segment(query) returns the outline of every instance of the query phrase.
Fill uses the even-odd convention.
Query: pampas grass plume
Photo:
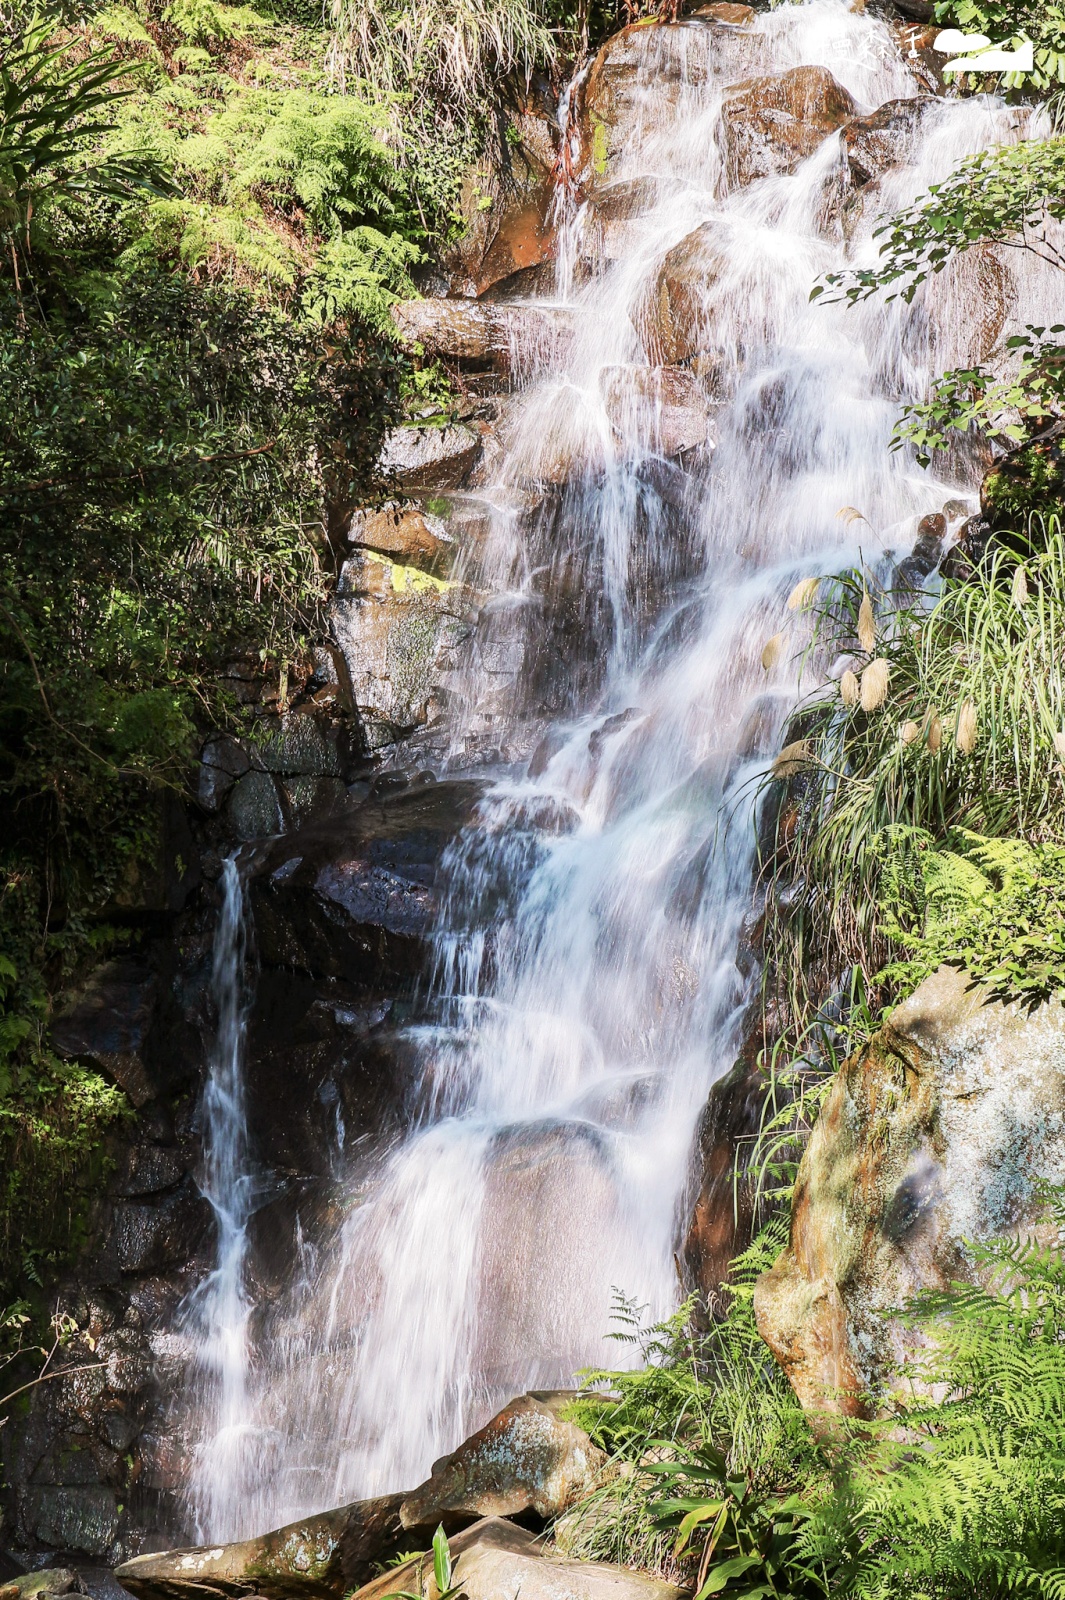
[[[858,705],[860,698],[860,690],[858,678],[853,670],[849,669],[843,673],[840,682],[840,694],[845,706],[852,708]]]
[[[913,743],[918,737],[920,732],[919,726],[914,720],[907,720],[901,726],[899,736],[901,745],[907,746]]]
[[[862,650],[870,654],[875,647],[875,628],[873,608],[870,596],[866,593],[863,597],[859,611],[857,629],[858,640]]]
[[[1019,565],[1014,574],[1011,590],[1011,601],[1019,609],[1023,608],[1029,598],[1029,593],[1025,569],[1023,565]]]
[[[767,671],[771,670],[778,660],[781,654],[785,636],[783,632],[778,632],[767,641],[761,654],[761,665]]]
[[[965,755],[971,754],[976,745],[978,730],[976,709],[972,700],[966,699],[960,707],[956,721],[955,740],[958,750]]]
[[[792,743],[782,749],[773,762],[773,776],[777,778],[789,778],[801,771],[809,757],[809,748],[807,740],[800,740]]]
[[[942,725],[940,715],[931,708],[926,718],[926,737],[929,750],[934,753],[939,750],[942,739]]]
[[[788,610],[797,610],[804,609],[808,606],[815,596],[821,580],[818,576],[801,580],[795,586],[788,598],[787,603]]]
[[[890,670],[889,663],[884,658],[877,658],[863,671],[860,682],[860,702],[863,710],[870,712],[881,707],[886,700]]]
[[[1063,764],[1065,764],[1065,731],[1059,731],[1054,734],[1053,739],[1053,746],[1056,754]]]

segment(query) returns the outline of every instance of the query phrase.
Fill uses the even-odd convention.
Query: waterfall
[[[221,883],[222,897],[212,952],[211,991],[217,1022],[202,1106],[204,1160],[200,1186],[213,1214],[217,1236],[214,1268],[186,1300],[184,1318],[193,1347],[192,1378],[200,1432],[188,1485],[189,1506],[197,1538],[217,1540],[235,1537],[240,1530],[239,1499],[255,1444],[249,1429],[249,1318],[252,1308],[245,1282],[248,1223],[253,1210],[254,1188],[247,1141],[244,1075],[246,1008],[247,917],[243,882],[234,857],[223,861]]]
[[[240,1133],[239,879],[229,868],[232,1021],[211,1072],[207,1190],[219,1220],[219,1265],[198,1300],[214,1403],[213,1441],[199,1459],[198,1518],[212,1538],[256,1532],[313,1509],[411,1485],[514,1392],[570,1384],[579,1369],[624,1358],[607,1338],[615,1289],[661,1317],[678,1301],[674,1260],[692,1198],[694,1132],[710,1087],[734,1062],[758,970],[750,932],[756,789],[796,700],[807,624],[784,603],[796,579],[908,551],[922,515],[946,509],[953,528],[974,507],[973,484],[937,477],[886,446],[902,400],[921,397],[937,369],[981,354],[988,309],[975,255],[905,304],[811,305],[810,288],[821,274],[876,259],[875,220],[914,199],[975,149],[1024,136],[1023,114],[991,99],[941,102],[911,132],[906,159],[881,178],[857,220],[839,202],[840,134],[830,135],[793,173],[732,185],[722,151],[722,96],[730,83],[811,63],[829,69],[865,112],[922,91],[887,22],[843,0],[810,0],[761,13],[746,29],[652,28],[631,84],[633,119],[607,177],[640,199],[633,215],[603,224],[595,196],[565,214],[556,295],[526,308],[558,336],[514,340],[517,391],[508,402],[495,466],[466,498],[485,530],[467,559],[466,580],[491,597],[454,679],[454,768],[492,777],[476,821],[450,851],[429,1006],[411,1033],[422,1067],[407,1138],[352,1178],[346,1214],[319,1244],[314,1270],[265,1321],[251,1375],[241,1274],[249,1192]],[[665,258],[697,234],[701,265],[686,282],[713,349],[695,374],[709,400],[712,444],[678,466],[653,325]],[[1021,290],[1026,311],[1048,295],[1037,266],[994,259],[1007,331]],[[765,640],[783,630],[786,647],[769,671],[760,664]],[[230,1468],[249,1440],[257,1470]]]

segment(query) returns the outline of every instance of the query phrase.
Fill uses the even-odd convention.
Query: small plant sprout
[[[454,1600],[461,1592],[461,1585],[454,1584],[454,1565],[451,1558],[448,1540],[441,1523],[435,1532],[432,1543],[433,1563],[433,1581],[436,1591],[436,1600]],[[383,1600],[426,1600],[425,1594],[402,1590],[383,1596]]]

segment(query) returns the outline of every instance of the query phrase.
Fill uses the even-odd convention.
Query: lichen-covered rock
[[[459,1511],[481,1516],[511,1516],[530,1511],[546,1520],[557,1516],[589,1489],[606,1458],[579,1427],[559,1417],[560,1402],[572,1397],[528,1394],[514,1400],[450,1455],[435,1464],[430,1478],[404,1499],[399,1513],[405,1526],[437,1523],[444,1513]]]
[[[907,1348],[905,1328],[884,1315],[921,1289],[972,1279],[975,1269],[965,1241],[1030,1232],[1038,1221],[1037,1183],[1065,1180],[1065,1009],[1055,1001],[1030,1012],[989,1000],[962,972],[943,967],[892,1013],[889,1023],[839,1072],[804,1154],[796,1183],[789,1248],[756,1286],[755,1308],[759,1329],[785,1370],[801,1402],[812,1411],[867,1415],[889,1370]]]
[[[726,93],[722,106],[726,174],[730,188],[739,188],[768,175],[792,173],[826,138],[856,114],[857,106],[849,93],[825,67],[803,66],[733,85]]]
[[[581,1561],[555,1554],[544,1554],[536,1536],[506,1520],[489,1517],[451,1538],[450,1547],[454,1564],[453,1582],[467,1600],[680,1600],[683,1591],[662,1580],[606,1563]],[[359,1600],[380,1600],[400,1590],[429,1599],[437,1593],[433,1583],[432,1554],[412,1560],[385,1573],[359,1591]]]
[[[476,597],[464,586],[393,558],[382,551],[358,548],[345,564],[331,611],[336,638],[347,664],[353,696],[371,749],[385,746],[412,729],[434,719],[456,661],[456,655],[476,617]]]
[[[37,1600],[38,1596],[53,1595],[66,1595],[80,1587],[77,1573],[70,1567],[40,1569],[20,1575],[0,1585],[0,1600]]]

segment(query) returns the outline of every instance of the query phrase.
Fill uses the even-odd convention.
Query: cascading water
[[[236,859],[227,857],[222,865],[221,900],[212,956],[211,989],[218,1023],[202,1105],[204,1159],[200,1187],[213,1212],[217,1233],[215,1267],[189,1297],[182,1311],[193,1346],[192,1381],[196,1388],[201,1431],[187,1493],[197,1536],[236,1537],[238,1526],[228,1487],[246,1476],[249,1445],[255,1454],[255,1439],[249,1434],[248,1333],[251,1305],[244,1282],[248,1223],[253,1210],[254,1187],[247,1146],[244,1075],[246,1008],[247,917],[243,884]]]
[[[215,1401],[196,1466],[200,1531],[212,1539],[250,1533],[313,1509],[412,1484],[511,1393],[571,1383],[576,1369],[619,1357],[605,1342],[615,1286],[659,1316],[677,1301],[674,1255],[690,1198],[692,1137],[710,1085],[732,1064],[752,980],[742,951],[752,896],[753,794],[794,699],[803,622],[782,603],[796,578],[910,547],[919,519],[959,493],[886,447],[901,398],[921,396],[933,371],[984,352],[987,314],[980,287],[991,256],[962,263],[906,305],[811,306],[808,292],[819,275],[876,255],[874,217],[910,201],[976,148],[1024,135],[1020,115],[989,99],[938,104],[912,135],[908,155],[845,218],[839,194],[840,138],[833,134],[793,173],[733,186],[722,155],[722,92],[744,77],[811,64],[828,68],[866,111],[920,91],[888,25],[840,0],[812,0],[772,11],[733,31],[698,24],[649,30],[631,90],[632,120],[608,178],[639,198],[618,226],[589,203],[564,217],[556,299],[538,305],[536,324],[556,332],[513,350],[522,385],[509,406],[497,468],[476,495],[490,527],[466,575],[492,597],[456,682],[455,765],[494,773],[476,823],[451,851],[430,1010],[415,1031],[423,1072],[408,1137],[361,1179],[345,1220],[260,1335],[254,1378],[248,1376],[240,1249],[249,1195],[220,1130],[239,1103],[239,1008],[214,1070],[207,1181],[222,1235],[218,1267],[199,1297]],[[716,446],[681,469],[667,460],[671,400],[656,375],[655,287],[669,251],[698,234],[690,284],[710,356],[691,370],[711,400]],[[1038,266],[993,264],[1007,312],[1022,271],[1024,308],[1036,318],[1047,293]],[[759,659],[767,637],[785,629],[787,647],[768,673]],[[552,604],[584,637],[581,650],[551,631]]]

